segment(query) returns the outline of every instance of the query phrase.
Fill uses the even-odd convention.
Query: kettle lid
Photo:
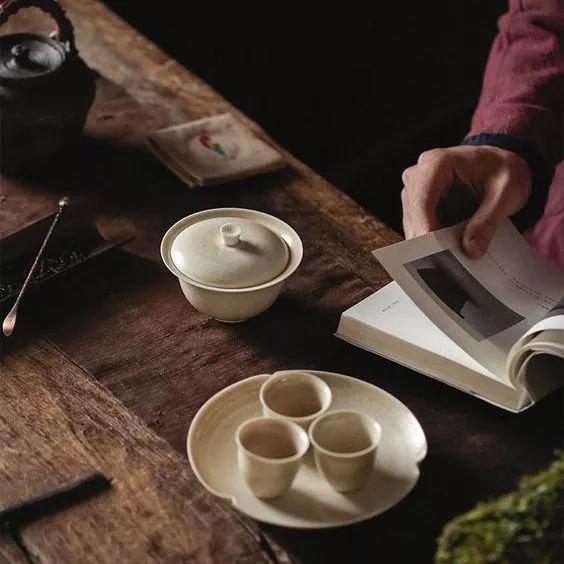
[[[66,58],[66,53],[62,45],[47,37],[26,33],[17,33],[0,37],[0,80],[23,84],[36,79],[43,78],[54,73],[62,67]]]

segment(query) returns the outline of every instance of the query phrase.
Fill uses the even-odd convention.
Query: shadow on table
[[[57,194],[65,193],[71,195],[73,203],[86,202],[100,212],[126,212],[130,213],[175,211],[182,215],[205,208],[236,206],[243,200],[252,200],[268,189],[268,186],[286,183],[298,175],[289,168],[221,185],[190,188],[176,176],[156,157],[138,141],[134,143],[118,142],[103,138],[83,135],[73,150],[47,166],[23,171],[16,179]]]
[[[93,259],[61,277],[57,276],[44,287],[28,293],[21,306],[18,333],[22,336],[24,319],[45,322],[65,319],[66,315],[75,316],[93,314],[92,308],[107,295],[121,291],[124,286],[134,286],[138,283],[145,283],[160,270],[159,246],[160,240],[166,229],[176,220],[199,209],[218,206],[237,206],[241,204],[241,192],[246,201],[260,198],[272,181],[273,175],[261,176],[223,186],[192,189],[186,186],[147,150],[140,146],[117,143],[106,139],[83,136],[71,153],[65,155],[47,167],[30,169],[13,180],[21,181],[26,188],[24,194],[8,193],[5,205],[9,207],[13,198],[15,215],[22,197],[33,199],[35,193],[70,194],[71,204],[66,212],[67,216],[103,217],[97,223],[102,233],[107,226],[112,236],[133,238],[133,254],[114,249],[105,255]],[[280,182],[294,173],[286,169],[273,174]],[[154,259],[153,263],[143,258],[148,256]],[[46,214],[54,211],[46,208]]]
[[[245,341],[263,356],[273,358],[278,358],[286,364],[301,363],[313,368],[319,364],[320,356],[328,352],[326,347],[327,343],[334,340],[333,334],[337,326],[341,311],[329,306],[321,306],[312,299],[292,293],[286,293],[281,295],[275,304],[264,314],[241,324],[234,325],[233,330],[239,338]]]
[[[265,355],[280,360],[277,369],[312,368],[348,374],[372,383],[391,393],[409,407],[422,424],[429,443],[429,453],[421,466],[421,477],[414,490],[397,506],[368,522],[328,531],[297,531],[268,526],[262,528],[306,562],[358,562],[372,559],[384,562],[431,562],[435,549],[435,540],[448,520],[472,508],[477,502],[514,490],[521,476],[538,471],[550,462],[552,450],[563,445],[562,414],[562,391],[553,394],[526,412],[518,415],[501,410],[476,398],[336,339],[333,335],[338,323],[341,307],[324,301],[322,296],[296,294],[293,290],[281,296],[268,315],[235,327],[238,337],[251,343]]]
[[[36,289],[31,288],[20,307],[16,332],[12,338],[4,340],[3,344],[10,343],[10,351],[22,345],[38,335],[43,335],[62,330],[67,326],[82,320],[86,321],[96,315],[104,303],[118,295],[122,295],[138,285],[140,280],[149,285],[163,275],[163,269],[151,261],[138,257],[116,247],[89,262],[77,265],[74,269],[46,282]]]
[[[262,531],[284,545],[303,562],[361,562],[376,561],[389,563],[432,562],[435,549],[435,539],[446,522],[456,514],[471,507],[474,490],[484,488],[482,477],[458,460],[431,453],[423,463],[421,477],[414,490],[396,506],[381,515],[362,523],[336,529],[299,531],[261,524]],[[452,490],[457,492],[457,506],[452,505]]]
[[[362,297],[358,288],[330,260],[323,262],[321,254],[308,256],[282,296],[267,314],[228,329],[206,319],[207,328],[218,332],[222,344],[242,340],[258,351],[256,356],[239,356],[243,363],[241,370],[261,369],[310,368],[345,373],[368,381],[395,395],[410,408],[422,424],[429,442],[429,455],[423,463],[421,480],[414,490],[401,504],[371,521],[341,530],[300,532],[264,526],[264,530],[282,540],[306,561],[357,561],[372,558],[387,562],[409,562],[414,550],[419,562],[431,561],[435,539],[445,521],[483,499],[514,488],[520,475],[538,470],[549,461],[551,450],[562,445],[562,391],[552,395],[524,414],[509,414],[463,393],[338,340],[333,336],[341,311]],[[10,339],[10,348],[38,334],[55,335],[54,342],[70,345],[87,359],[97,359],[93,366],[107,369],[107,359],[90,352],[100,346],[97,339],[122,320],[111,316],[112,306],[120,302],[122,315],[135,311],[131,324],[148,317],[143,305],[160,299],[150,315],[168,314],[170,335],[179,331],[177,305],[187,306],[175,280],[158,261],[158,231],[144,244],[152,249],[154,261],[118,249],[81,267],[32,296],[23,305],[16,335]],[[131,149],[95,139],[84,139],[90,148],[61,176],[51,176],[46,184],[57,193],[66,190],[95,199],[104,212],[138,214],[141,227],[154,215],[159,217],[154,229],[162,229],[165,223],[202,207],[260,202],[273,177],[246,180],[242,197],[233,185],[195,190],[188,189],[153,158],[138,149]],[[221,359],[208,367],[184,346],[182,335],[178,335],[178,343],[167,344],[169,356],[181,350],[180,363],[169,362],[168,369],[176,371],[179,394],[184,390],[188,365],[205,377],[215,373]],[[179,451],[184,448],[185,424],[174,421],[162,432]],[[139,376],[161,363],[160,359],[150,366],[131,369],[132,395],[136,392]],[[140,346],[145,342],[137,337],[142,328],[126,326],[119,334]],[[183,327],[201,329],[203,320],[192,311]],[[135,350],[113,359],[124,371]],[[210,392],[204,384],[192,394],[204,396]],[[159,393],[160,380],[154,380],[154,394]],[[139,414],[146,416],[143,406],[136,405]],[[166,397],[167,406],[175,397]],[[167,379],[168,387],[176,381]],[[373,539],[368,547],[365,538]]]

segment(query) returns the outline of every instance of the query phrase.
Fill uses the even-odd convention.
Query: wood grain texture
[[[298,178],[287,185],[287,190],[305,203],[331,219],[348,235],[355,244],[369,250],[399,241],[399,235],[366,211],[341,191],[334,187],[304,164],[275,143],[262,128],[238,110],[213,89],[159,49],[121,19],[96,0],[67,0],[63,2],[75,26],[80,53],[89,64],[103,72],[104,76],[122,87],[138,101],[150,107],[158,107],[160,112],[166,112],[169,125],[198,117],[202,117],[229,111],[261,137],[276,147],[299,174]]]
[[[80,504],[26,526],[21,531],[21,538],[31,556],[41,563],[88,562],[272,562],[261,548],[254,532],[198,488],[186,462],[176,455],[164,441],[151,432],[116,399],[48,343],[37,339],[6,355],[3,362],[0,395],[0,435],[3,439],[0,467],[0,506],[16,503],[79,476],[96,471],[103,473],[112,480],[112,489]],[[0,554],[9,558],[18,554],[12,545],[5,542],[0,547]]]
[[[86,193],[100,204],[98,224],[107,235],[128,228],[136,237],[120,254],[106,258],[52,289],[35,317],[22,312],[22,324],[30,334],[46,337],[104,385],[182,455],[169,454],[181,468],[180,495],[164,492],[170,483],[156,477],[152,461],[144,484],[157,482],[166,503],[149,489],[139,492],[134,503],[158,503],[168,520],[187,499],[197,511],[205,499],[203,514],[224,515],[202,495],[189,473],[183,450],[187,427],[197,407],[222,387],[245,376],[274,369],[305,367],[341,371],[374,383],[402,400],[421,421],[431,446],[417,488],[404,502],[372,521],[335,531],[290,531],[261,525],[262,538],[247,521],[211,520],[214,535],[197,556],[221,560],[220,551],[251,561],[265,557],[256,547],[272,538],[306,562],[392,562],[432,561],[436,537],[445,521],[485,498],[510,490],[522,474],[536,471],[549,462],[553,449],[562,443],[562,392],[516,417],[441,384],[332,338],[341,310],[389,280],[368,251],[398,240],[398,236],[286,152],[291,168],[272,175],[202,191],[188,190],[141,150],[143,133],[152,128],[229,110],[267,140],[268,136],[207,86],[94,0],[64,0],[75,25],[82,56],[105,77],[99,81],[98,98],[88,120],[86,145],[77,157],[69,157],[64,177],[50,176],[35,184],[3,181],[2,229],[28,221],[56,202],[64,185]],[[296,228],[305,241],[306,255],[302,266],[269,314],[235,327],[221,325],[193,311],[180,294],[176,281],[164,268],[159,257],[159,240],[170,223],[198,209],[231,205],[256,208],[280,216]],[[93,432],[81,413],[90,413],[92,393],[69,381],[73,402],[59,390],[56,376],[44,379],[41,356],[55,351],[32,340],[33,371],[25,368],[34,384],[25,386],[15,381],[7,388],[26,431],[47,445],[63,436],[77,451],[62,457],[78,472],[90,464],[98,469],[111,468],[108,459],[93,457],[73,432],[117,449],[118,476],[124,475],[123,459],[133,466],[135,479],[146,463],[132,454],[148,431],[123,411],[116,423],[111,398],[103,393],[95,412],[100,419]],[[91,547],[82,535],[93,526],[78,507],[65,524],[68,530],[63,536],[63,515],[26,529],[26,543],[51,557],[50,527],[60,527],[53,538]],[[131,486],[125,485],[110,495],[128,494],[125,508],[115,508],[129,539]],[[11,452],[26,470],[30,489],[39,471],[33,460]],[[154,517],[152,511],[137,514],[135,526],[146,532]],[[49,415],[43,436],[33,424],[40,406]],[[146,455],[169,476],[167,457]],[[207,533],[204,525],[194,527],[193,539],[197,546]],[[159,439],[150,439],[160,453],[167,446]],[[132,430],[132,444],[124,440],[126,427]],[[244,536],[238,522],[255,540],[255,545]],[[123,540],[109,538],[125,551]],[[68,477],[65,466],[54,475]],[[68,409],[70,422],[59,415]],[[20,483],[12,476],[12,490]],[[32,362],[24,355],[23,367]],[[288,557],[282,549],[277,559]],[[19,396],[28,393],[27,403]]]
[[[170,81],[162,75],[156,83],[154,69],[131,67],[132,61],[125,60],[115,76],[112,69],[121,58],[107,48],[114,38],[113,46],[134,56],[137,51],[130,49],[130,40],[150,53],[154,48],[104,8],[97,19],[99,4],[91,3],[92,14],[74,15],[76,4],[66,3],[83,43],[91,42],[91,53],[81,52],[87,62],[127,90],[137,100],[138,108],[118,89],[101,80],[98,92],[99,103],[91,112],[86,133],[93,139],[109,139],[113,145],[103,146],[90,163],[95,169],[94,174],[79,161],[76,182],[66,177],[60,184],[87,186],[101,190],[107,198],[105,209],[111,218],[101,215],[99,223],[103,230],[110,231],[124,223],[133,230],[137,239],[127,248],[132,257],[159,264],[158,241],[164,230],[177,218],[180,209],[225,204],[226,191],[184,195],[176,182],[174,195],[164,193],[146,210],[143,203],[131,206],[133,191],[127,197],[128,210],[124,210],[116,197],[130,179],[120,173],[114,178],[116,170],[132,174],[153,158],[141,155],[142,135],[152,128],[225,111],[237,112],[209,88],[173,62],[166,65],[181,76]],[[151,274],[147,279],[134,267],[132,272],[140,276],[134,284],[139,291],[130,292],[136,303],[121,299],[112,302],[110,326],[115,330],[109,334],[112,344],[127,343],[114,360],[109,355],[109,349],[101,343],[94,356],[80,354],[81,346],[98,341],[92,332],[108,322],[98,313],[91,315],[70,305],[66,311],[75,322],[95,320],[95,328],[90,325],[84,333],[77,324],[67,333],[62,323],[63,335],[50,333],[55,341],[101,379],[107,381],[120,396],[180,450],[187,419],[192,416],[199,403],[215,389],[240,377],[240,373],[229,370],[229,363],[221,368],[225,378],[207,382],[188,408],[180,385],[172,380],[164,387],[149,374],[164,374],[165,366],[158,366],[159,355],[133,359],[132,368],[142,370],[125,375],[119,368],[130,362],[122,356],[150,350],[136,340],[139,332],[130,339],[116,333],[116,322],[127,331],[132,326],[127,312],[140,312],[142,321],[148,320],[146,306],[151,303],[172,308],[171,327],[166,327],[162,309],[154,311],[153,332],[172,331],[181,338],[184,333],[179,330],[176,311],[180,295],[169,277],[158,276],[157,285]],[[316,198],[321,198],[326,206],[329,202],[326,196],[339,200],[341,194],[304,167],[305,171],[321,186],[321,196],[317,186],[310,187],[303,173],[295,169],[255,181],[236,191],[237,204],[265,209],[307,229],[318,250],[322,249],[353,272],[358,269],[366,281],[382,280],[386,276],[364,248],[351,244],[352,238],[348,231],[336,228],[338,223],[317,209]],[[42,214],[54,200],[53,188],[59,179],[37,184],[4,179],[3,190],[9,199],[2,210],[4,228],[12,232]],[[356,220],[353,214],[359,214],[360,223],[370,218],[345,196],[335,207],[341,216],[341,221]],[[281,562],[288,558],[285,552],[250,528],[254,536]],[[55,548],[50,554],[35,535],[24,539],[43,558],[55,555]],[[226,517],[225,523],[214,523],[214,529],[225,541],[234,535]],[[61,550],[66,550],[68,542],[78,550],[87,540],[80,536],[61,539]],[[187,385],[184,390],[194,387],[196,375],[193,370],[180,372]],[[118,279],[132,279],[123,263],[113,280],[119,285]],[[180,80],[190,91],[176,98],[174,92],[178,87],[174,80]],[[357,289],[348,295],[350,299],[366,291],[366,284],[356,282]],[[202,317],[192,313],[187,319],[189,325],[203,323]],[[288,363],[288,348],[284,347],[277,356],[269,359],[271,364],[284,355]],[[335,321],[329,319],[330,329],[315,334],[330,337]],[[292,315],[301,315],[302,305],[291,308]],[[96,20],[101,25],[92,36],[91,24]],[[71,465],[68,471],[72,477],[80,469]],[[76,517],[68,511],[68,523],[75,523]],[[175,397],[179,400],[173,409],[167,409]],[[128,531],[128,523],[123,522],[118,530]],[[96,170],[104,170],[103,178],[97,178]],[[226,557],[218,549],[217,562]],[[202,365],[212,369],[214,365],[206,360]],[[249,124],[245,117],[238,114],[239,119]],[[249,360],[261,354],[259,349]],[[34,409],[38,398],[32,397]],[[312,201],[303,196],[315,195]],[[45,519],[41,526],[51,525]],[[25,414],[24,405],[17,407]],[[108,163],[103,159],[112,154]],[[329,262],[327,272],[333,271]],[[26,483],[33,484],[28,475]],[[11,484],[12,492],[18,484]],[[30,14],[30,23],[36,14]],[[172,350],[169,360],[175,358]]]
[[[7,538],[0,538],[0,564],[29,564],[29,561],[26,557],[22,551],[15,542]]]
[[[262,138],[280,151],[291,167],[291,173],[281,177],[280,189],[295,200],[297,207],[330,224],[328,247],[333,239],[345,243],[346,253],[340,253],[344,261],[369,284],[380,287],[388,278],[370,254],[371,250],[402,240],[399,235],[272,140],[264,130],[242,113],[208,85],[158,48],[97,0],[61,0],[73,23],[80,55],[93,68],[98,70],[106,78],[132,96],[145,110],[146,121],[121,122],[114,127],[108,124],[106,111],[98,118],[89,117],[89,131],[95,136],[99,130],[107,137],[109,127],[113,129],[112,139],[138,146],[143,143],[140,137],[152,129],[229,111]],[[45,30],[48,25],[43,14],[33,10],[24,10],[1,29],[11,32],[11,26],[18,29]],[[119,99],[115,107],[110,107],[110,115],[119,113]],[[34,198],[45,197],[36,192]],[[276,187],[269,183],[269,189]]]

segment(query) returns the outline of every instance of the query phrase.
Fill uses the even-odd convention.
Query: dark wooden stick
[[[96,473],[85,477],[82,477],[50,491],[16,505],[0,510],[0,534],[13,534],[23,525],[45,516],[59,511],[109,489],[112,483],[102,474]]]

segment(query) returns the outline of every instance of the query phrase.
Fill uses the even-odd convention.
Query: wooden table
[[[153,128],[229,111],[269,142],[268,135],[203,82],[168,57],[96,0],[62,1],[74,23],[82,57],[103,76],[98,85],[98,101],[90,113],[82,156],[69,161],[64,173],[31,182],[3,179],[2,232],[13,230],[52,209],[62,191],[95,204],[98,226],[105,235],[126,231],[135,237],[118,253],[93,263],[30,302],[34,309],[23,312],[17,337],[5,342],[0,387],[0,507],[17,502],[83,473],[100,471],[113,479],[111,491],[21,529],[19,535],[0,539],[0,560],[19,562],[254,562],[431,561],[435,539],[445,521],[486,497],[512,489],[523,473],[535,471],[550,461],[552,449],[562,444],[561,395],[557,393],[526,413],[517,417],[334,339],[333,335],[341,311],[382,286],[389,278],[368,251],[398,241],[400,237],[280,147],[290,166],[284,171],[214,189],[190,190],[164,170],[142,147],[143,134]],[[185,455],[185,437],[190,422],[200,404],[226,385],[252,374],[297,367],[333,370],[364,378],[391,392],[413,410],[427,434],[430,449],[417,487],[399,506],[366,523],[332,531],[294,531],[256,524],[206,493],[193,476]],[[299,273],[270,313],[240,326],[224,326],[191,310],[159,259],[158,246],[165,229],[176,219],[199,209],[226,205],[259,208],[284,218],[301,233],[307,253]]]

